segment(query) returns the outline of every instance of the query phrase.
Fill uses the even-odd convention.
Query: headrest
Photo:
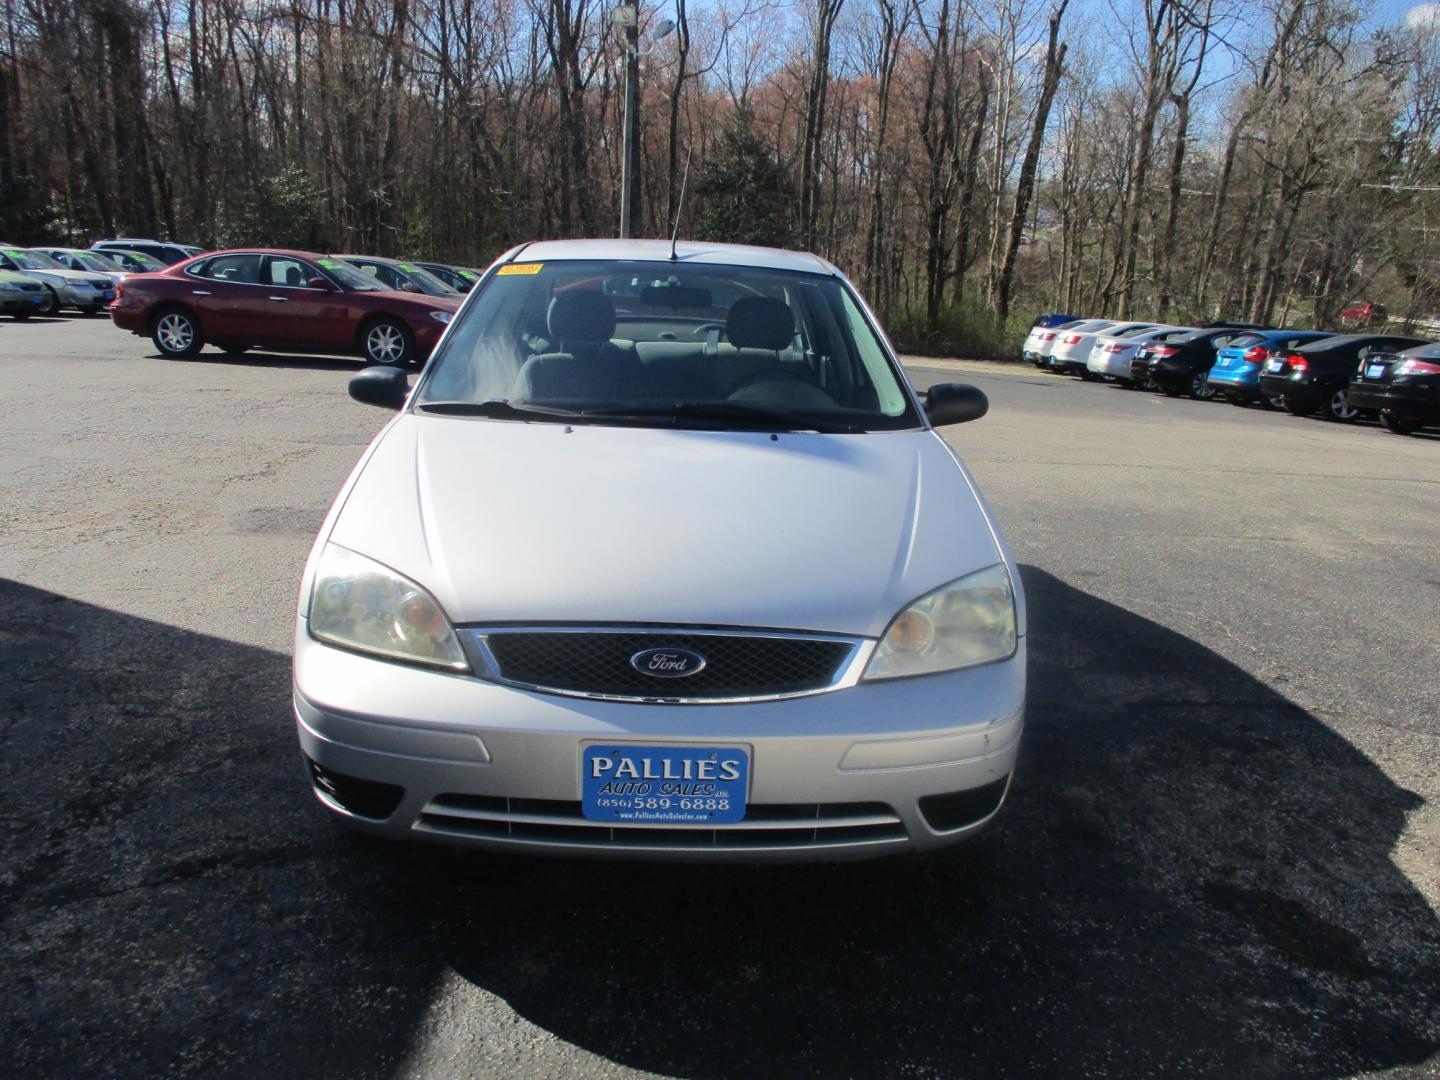
[[[613,336],[616,326],[615,310],[612,301],[601,292],[577,290],[559,293],[552,300],[548,310],[547,323],[550,335],[562,342],[606,342]]]
[[[300,286],[303,282],[302,272],[300,268],[296,266],[289,266],[286,271],[286,282],[287,286]]]
[[[779,351],[789,346],[794,338],[794,319],[790,307],[782,301],[760,297],[748,297],[735,300],[729,311],[726,325],[728,342],[732,345],[741,348],[756,348]]]

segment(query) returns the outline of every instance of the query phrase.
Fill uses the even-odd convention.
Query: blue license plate
[[[103,294],[104,299],[109,300],[113,300],[115,295],[113,290],[106,290]]]
[[[749,750],[739,746],[661,746],[645,744],[593,744],[585,747],[582,756],[582,811],[585,819],[633,824],[723,824],[744,819],[749,767]]]
[[[1386,367],[1386,363],[1374,363],[1367,366],[1367,378],[1374,379],[1382,377]]]

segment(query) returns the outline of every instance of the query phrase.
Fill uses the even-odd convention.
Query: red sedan
[[[150,335],[160,353],[170,357],[192,357],[208,342],[235,356],[255,346],[291,353],[360,355],[372,363],[400,365],[427,358],[461,301],[389,290],[372,277],[339,260],[306,252],[269,249],[211,252],[153,273],[132,275],[123,282],[110,309],[114,325],[139,335]]]

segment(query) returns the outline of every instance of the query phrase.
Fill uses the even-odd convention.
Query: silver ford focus
[[[350,381],[354,399],[399,410],[357,464],[324,522],[302,578],[294,653],[294,702],[301,747],[318,800],[357,828],[380,835],[548,853],[711,859],[850,858],[944,845],[976,833],[997,813],[1008,791],[1024,721],[1026,613],[1015,563],[971,475],[934,428],[983,416],[987,399],[975,387],[947,383],[917,397],[865,304],[837,268],[811,255],[739,246],[604,240],[530,243],[501,256],[472,291],[412,388],[402,368],[367,368]]]

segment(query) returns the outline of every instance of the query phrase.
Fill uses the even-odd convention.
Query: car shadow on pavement
[[[230,355],[211,348],[207,348],[193,357],[168,357],[156,351],[148,354],[147,359],[165,360],[179,364],[206,364],[306,370],[328,370],[351,374],[366,366],[365,360],[352,356],[326,355],[322,356],[252,351],[237,355]],[[419,368],[409,368],[413,372],[418,372]]]
[[[439,969],[432,949],[415,950],[407,916],[408,890],[394,886],[397,863],[326,820],[309,793],[294,742],[288,657],[106,610],[0,579],[0,933],[0,965],[7,991],[0,1003],[0,1074],[11,1076],[358,1076],[401,1055]]]
[[[1098,1075],[1332,1076],[1423,1061],[1440,1048],[1440,923],[1389,856],[1409,812],[1421,804],[1320,721],[1194,641],[1026,566],[1032,630],[1029,720],[1011,803],[994,829],[969,847],[925,857],[835,866],[690,867],[438,857],[416,900],[442,936],[448,964],[543,1029],[619,1063],[669,1074],[709,1077],[769,1075],[934,1076]]]
[[[11,990],[0,1005],[0,1065],[8,1075],[236,1075],[555,1074],[592,1068],[563,1042],[627,1066],[687,1076],[1196,1074],[1218,1076],[1338,1075],[1423,1061],[1440,1047],[1440,927],[1430,907],[1389,859],[1407,813],[1420,803],[1322,723],[1200,644],[1026,567],[1032,622],[1029,726],[1010,806],[980,841],[930,856],[831,866],[691,866],[534,859],[360,840],[335,827],[305,790],[290,721],[288,658],[0,581],[0,954]]]

